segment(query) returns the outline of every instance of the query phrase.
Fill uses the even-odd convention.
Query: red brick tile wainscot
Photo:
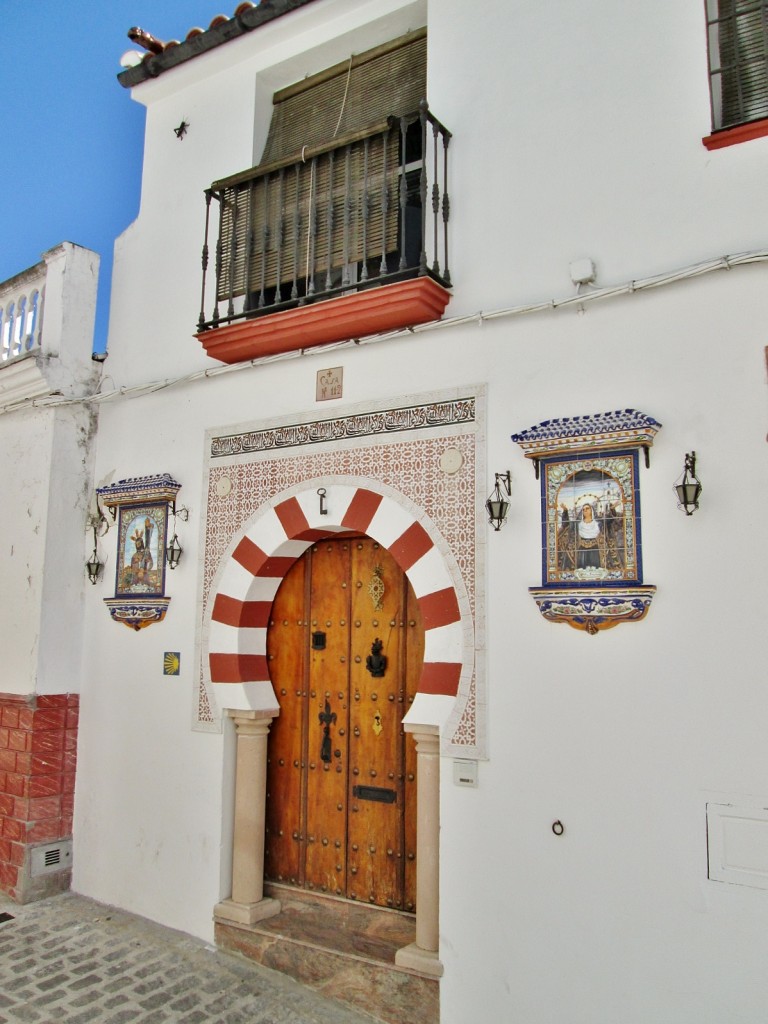
[[[71,836],[76,765],[79,694],[19,695],[0,693],[0,889],[14,899],[21,899],[22,870],[30,848],[39,843],[54,842]]]

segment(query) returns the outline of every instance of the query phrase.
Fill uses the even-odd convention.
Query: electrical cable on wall
[[[420,333],[474,323],[481,325],[485,322],[511,317],[524,316],[539,312],[552,311],[623,296],[694,279],[719,270],[730,270],[747,265],[768,262],[768,248],[719,257],[643,279],[635,279],[621,285],[595,289],[589,293],[581,292],[562,298],[439,320],[361,339],[351,339],[330,344],[209,368],[176,378],[148,382],[128,387],[122,387],[77,398],[64,398],[60,396],[22,400],[0,407],[0,414],[24,408],[46,408],[82,404],[99,404],[124,398],[134,398],[168,388],[254,367],[301,357],[321,348],[325,352],[383,341]]]

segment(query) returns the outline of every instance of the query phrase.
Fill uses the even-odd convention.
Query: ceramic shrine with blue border
[[[118,538],[114,597],[104,600],[113,620],[137,630],[163,620],[171,599],[165,595],[166,547],[169,507],[175,510],[175,499],[181,485],[167,474],[125,479],[97,490],[98,499],[118,520]]]
[[[511,436],[533,462],[541,488],[542,586],[528,588],[546,620],[564,623],[592,634],[620,623],[642,619],[648,611],[656,587],[643,585],[639,474],[640,451],[644,450],[646,465],[652,440],[661,425],[651,416],[629,409],[546,421]]]

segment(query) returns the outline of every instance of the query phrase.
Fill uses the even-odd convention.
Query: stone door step
[[[395,965],[395,951],[415,941],[415,917],[404,914],[270,883],[264,894],[280,900],[282,908],[279,914],[251,925],[217,921],[215,928],[216,942],[221,948],[239,953],[264,966],[288,975],[330,997],[364,1012],[385,1024],[413,1024],[414,1019],[427,1024],[439,1024],[439,987],[436,979]]]

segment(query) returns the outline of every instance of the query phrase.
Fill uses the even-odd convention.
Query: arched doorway
[[[323,539],[312,545],[287,573],[275,597],[267,633],[267,659],[280,711],[271,728],[268,749],[265,867],[265,879],[390,908],[414,911],[416,902],[416,752],[401,723],[416,694],[425,649],[422,618],[414,592],[393,556],[368,536]]]
[[[279,495],[259,511],[233,543],[217,574],[205,615],[203,651],[210,682],[216,686],[218,703],[235,725],[236,739],[234,774],[231,893],[215,907],[216,922],[247,925],[280,912],[280,900],[264,898],[264,853],[268,736],[279,712],[267,655],[267,633],[276,593],[292,566],[311,546],[335,536],[367,535],[387,550],[412,585],[423,624],[424,650],[417,695],[406,719],[405,731],[413,735],[417,764],[417,875],[418,900],[415,943],[397,951],[396,964],[438,977],[443,972],[439,959],[439,732],[462,681],[469,682],[473,652],[470,608],[457,570],[430,521],[399,494],[374,481],[306,480],[296,493]],[[318,486],[323,486],[325,502],[318,502]]]

